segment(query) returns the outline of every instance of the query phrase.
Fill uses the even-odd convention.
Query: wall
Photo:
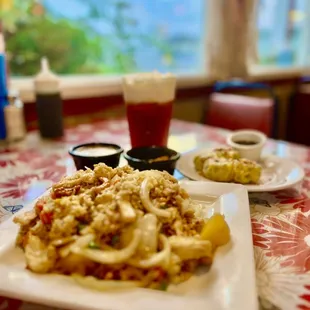
[[[279,99],[279,129],[278,127],[279,133],[279,139],[281,139],[286,140],[287,136],[287,125],[289,118],[289,107],[292,94],[295,92],[296,86],[297,81],[290,81],[288,82],[274,87],[274,90]]]
[[[287,140],[293,142],[310,146],[310,137],[309,133],[310,125],[309,127],[310,113],[310,83],[305,84],[305,83],[297,87],[297,91],[294,97],[294,104],[290,106],[288,125],[288,133]]]

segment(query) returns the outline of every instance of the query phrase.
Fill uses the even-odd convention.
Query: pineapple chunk
[[[224,216],[218,213],[216,213],[206,221],[203,228],[201,232],[201,238],[204,240],[208,240],[212,243],[213,247],[214,248],[227,244],[230,240],[230,230],[228,225],[225,220]]]

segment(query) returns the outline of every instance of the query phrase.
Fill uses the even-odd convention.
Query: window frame
[[[96,97],[101,97],[113,95],[122,95],[121,76],[89,75],[68,75],[59,77],[61,94],[63,99],[89,98]],[[290,67],[284,68],[256,65],[252,65],[250,68],[249,80],[253,81],[270,80],[279,80],[291,78],[297,78],[310,73],[310,67]],[[10,81],[9,88],[19,90],[22,101],[26,103],[31,103],[35,101],[34,82],[32,77],[18,78],[13,77]],[[190,75],[177,75],[177,88],[193,88],[198,87],[211,86],[215,81],[210,78],[207,74],[194,74]]]
[[[63,99],[89,98],[96,97],[101,97],[113,95],[122,95],[121,75],[116,76],[94,75],[68,75],[66,76],[59,76],[61,94]],[[17,89],[23,102],[26,103],[31,103],[35,101],[34,81],[33,77],[17,78],[12,77],[8,86],[12,89]],[[184,88],[201,87],[206,85],[210,85],[214,82],[206,75],[192,74],[194,75],[177,75],[177,88]]]

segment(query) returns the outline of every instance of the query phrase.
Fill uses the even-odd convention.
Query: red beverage
[[[171,101],[166,103],[154,103],[126,104],[127,113],[127,117],[129,125],[131,142],[132,147],[143,146],[149,146],[153,145],[160,146],[166,146],[168,141],[170,122],[172,116],[173,104]]]
[[[125,77],[123,80],[124,97],[126,106],[131,142],[132,147],[147,146],[155,145],[158,146],[166,146],[168,141],[170,122],[172,116],[173,104],[175,93],[176,80],[174,76],[170,74],[162,74],[155,72],[153,73],[143,73]]]

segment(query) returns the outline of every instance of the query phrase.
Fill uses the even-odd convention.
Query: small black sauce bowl
[[[94,164],[103,163],[113,168],[115,168],[119,165],[120,157],[120,156],[123,152],[123,150],[119,145],[107,143],[87,143],[85,144],[76,145],[69,150],[69,154],[73,157],[75,164],[77,170],[84,169],[85,171],[85,167],[87,167],[93,169]],[[81,147],[90,147],[93,146],[101,146],[115,148],[116,152],[110,155],[96,156],[91,156],[75,154],[75,150]]]
[[[180,153],[166,147],[156,146],[149,146],[147,147],[141,147],[133,148],[125,153],[124,156],[130,166],[135,169],[142,170],[152,170],[166,171],[173,175],[175,169],[176,163],[180,157]],[[168,156],[169,160],[160,161],[156,162],[149,162],[149,160],[158,158],[162,156]]]

